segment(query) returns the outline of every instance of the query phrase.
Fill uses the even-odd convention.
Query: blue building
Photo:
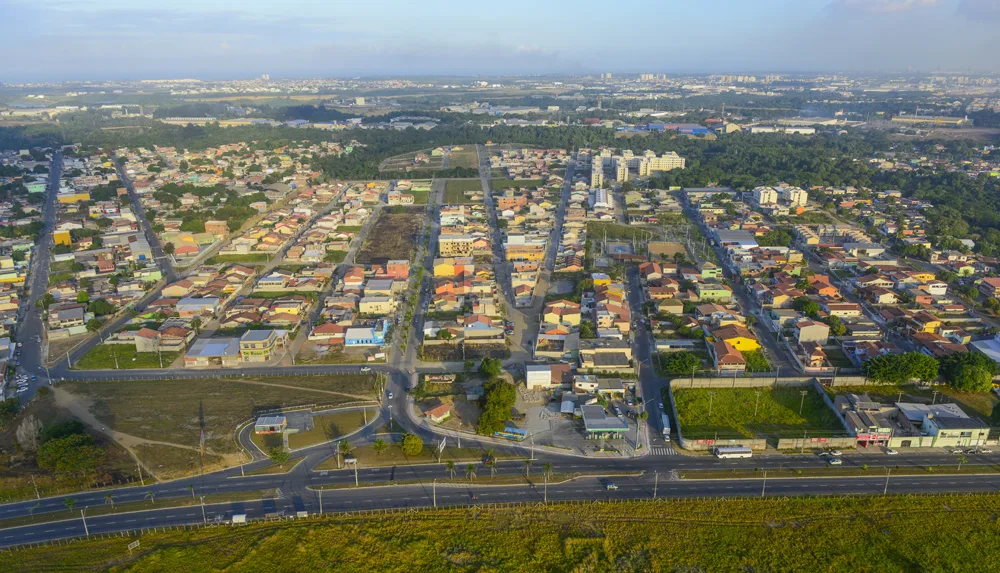
[[[345,346],[380,346],[384,345],[389,326],[388,322],[384,320],[378,320],[373,326],[367,327],[349,327],[345,333]]]

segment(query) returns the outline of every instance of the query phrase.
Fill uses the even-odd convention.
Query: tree
[[[272,462],[279,465],[279,467],[284,467],[282,466],[289,461],[289,452],[282,446],[274,446],[269,452],[269,457]]]
[[[416,456],[420,454],[423,448],[423,440],[418,436],[414,434],[404,434],[400,443],[400,447],[403,454],[409,456]]]
[[[471,373],[472,369],[474,366],[474,361],[470,360],[466,360],[463,365],[463,367],[466,374]]]
[[[471,481],[476,477],[476,466],[470,462],[466,467],[465,470],[466,477]]]
[[[149,499],[152,505],[153,504],[155,503],[155,495],[153,491],[147,491],[144,496],[144,499]]]
[[[454,338],[453,334],[448,330],[443,328],[438,330],[435,337],[439,340],[450,340]]]
[[[93,445],[93,440],[90,436],[83,434],[74,434],[67,437],[51,440],[44,443],[39,447],[36,458],[36,462],[40,468],[53,470],[59,473],[80,474],[86,474],[92,472],[103,459],[105,454],[103,450]]]
[[[543,475],[547,478],[551,476],[553,469],[553,464],[550,462],[548,462],[543,465]],[[644,414],[647,412],[643,412]]]
[[[830,327],[830,331],[833,336],[843,336],[847,333],[847,329],[840,318],[836,316],[830,316],[820,319]]]
[[[172,255],[175,251],[175,247],[173,243],[172,242],[168,242],[163,245],[163,249],[164,253],[168,255]]]
[[[949,386],[958,390],[977,392],[989,392],[992,388],[992,380],[995,376],[1000,375],[1000,365],[984,354],[976,352],[954,354],[941,358],[940,363],[941,374]]]
[[[686,351],[667,353],[662,359],[663,370],[669,374],[682,375],[690,375],[694,372],[700,369],[702,365],[701,360],[696,354]]]
[[[79,303],[88,303],[90,300],[89,294],[85,291],[81,291],[77,293],[76,300]]]
[[[778,246],[787,247],[791,244],[792,236],[788,233],[779,229],[772,229],[756,240],[759,246]]]
[[[54,297],[51,293],[45,292],[41,297],[36,303],[41,309],[47,310],[55,301]]]
[[[498,358],[486,357],[483,358],[479,368],[479,372],[489,378],[494,378],[500,375],[502,371],[502,361]]]
[[[372,443],[372,448],[376,455],[380,455],[385,452],[388,447],[387,443],[383,438],[378,438]]]
[[[34,452],[38,449],[42,428],[41,422],[33,415],[29,414],[24,419],[18,427],[16,431],[16,436],[17,442],[24,451]]]
[[[481,412],[476,431],[481,435],[492,435],[504,429],[506,421],[510,419],[512,409],[516,401],[517,394],[514,386],[498,378],[491,378],[484,386],[484,394],[480,401]]]
[[[86,322],[86,328],[88,332],[96,332],[100,330],[103,324],[101,320],[97,318],[92,318]]]
[[[533,461],[529,459],[528,460],[524,460],[525,471],[526,473],[526,477],[530,477],[530,468],[533,463]]]
[[[103,299],[91,301],[88,307],[88,310],[98,316],[114,314],[115,310],[115,306]]]
[[[344,456],[345,460],[347,455],[353,451],[353,446],[346,440],[341,440],[338,444],[338,454]]]
[[[20,409],[20,401],[16,398],[12,398],[0,401],[0,429],[4,428],[9,424],[14,421]]]
[[[190,324],[191,329],[195,331],[196,333],[200,331],[202,325],[202,321],[200,317],[195,317],[191,319]]]
[[[114,500],[114,496],[110,493],[109,493],[105,495],[104,500],[105,505],[111,504],[113,512],[114,510]]]
[[[793,308],[798,311],[810,317],[817,317],[820,309],[818,304],[807,297],[804,296],[798,297],[793,300]]]
[[[63,500],[64,505],[71,513],[77,502],[76,498],[68,497]]]
[[[591,339],[596,338],[596,333],[593,324],[589,321],[583,320],[585,321],[581,321],[579,328],[579,334],[581,339]]]
[[[906,383],[913,379],[929,382],[935,380],[939,373],[939,365],[938,361],[920,352],[911,352],[909,353],[877,356],[865,362],[863,368],[866,376],[874,382],[899,385]]]
[[[450,474],[451,479],[455,479],[456,469],[456,462],[450,459],[446,464],[446,471]]]

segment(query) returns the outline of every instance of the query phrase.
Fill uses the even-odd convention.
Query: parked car
[[[885,452],[886,455],[898,455],[899,452],[897,450],[893,449],[887,449]]]

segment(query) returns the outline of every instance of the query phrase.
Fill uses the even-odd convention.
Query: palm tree
[[[525,469],[526,473],[526,477],[530,477],[530,468],[533,462],[529,459],[524,461]]]
[[[28,508],[29,516],[33,516],[33,513],[39,508],[41,504],[40,502],[41,501],[37,502],[32,506]]]
[[[476,477],[476,466],[471,463],[466,466],[465,471],[466,476],[470,481]]]
[[[150,499],[151,503],[155,503],[155,497],[154,492],[150,491],[147,491],[144,497],[144,499]]]
[[[491,464],[495,463],[495,451],[491,448],[485,448],[484,452],[487,464]]]
[[[450,460],[446,463],[446,469],[449,473],[451,478],[454,479],[456,471],[456,464],[454,461]]]
[[[963,464],[968,462],[968,458],[967,457],[963,455],[958,457],[958,471],[960,472]]]
[[[190,492],[192,496],[192,500],[195,500],[194,485],[188,485],[187,488]]]
[[[112,507],[113,512],[114,510],[115,505],[114,501],[114,498],[112,494],[109,493],[105,495],[104,500],[105,504],[110,504]]]
[[[73,498],[66,498],[63,503],[64,503],[65,508],[66,506],[69,511],[73,511],[72,510],[76,504],[77,499]]]
[[[551,462],[548,462],[543,465],[543,473],[545,476],[547,478],[552,475],[553,465]]]
[[[387,442],[381,438],[377,438],[372,445],[372,448],[376,455],[381,455],[388,447]]]

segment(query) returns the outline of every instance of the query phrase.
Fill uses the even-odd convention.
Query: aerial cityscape
[[[140,9],[126,2],[0,1],[10,27],[0,71],[0,571],[277,571],[870,571],[991,570],[1000,552],[1000,266],[1000,60],[992,46],[1000,6],[989,0],[785,0],[636,3],[650,17],[622,36],[576,37],[563,27],[623,32],[592,12],[608,6],[514,3],[478,13],[436,0],[424,5],[291,2],[287,8],[178,0]],[[752,39],[720,37],[713,29],[722,22],[757,28]]]

